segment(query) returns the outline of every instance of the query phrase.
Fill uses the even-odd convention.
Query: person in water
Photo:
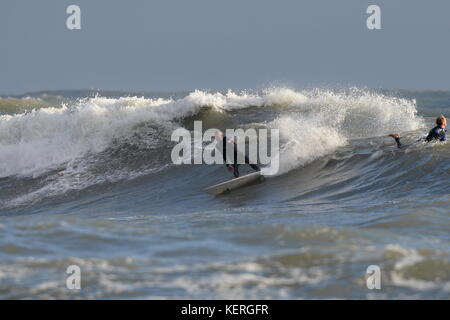
[[[445,141],[446,139],[446,130],[447,122],[446,118],[442,115],[441,115],[437,117],[436,122],[436,126],[430,130],[427,136],[418,140],[419,141],[424,140],[427,142],[439,140],[437,141]],[[389,136],[395,139],[398,148],[402,148],[404,146],[400,141],[401,136],[397,133],[393,133],[395,134],[390,134]]]
[[[217,142],[216,146],[217,150],[222,153],[224,163],[229,171],[232,171],[235,177],[239,177],[239,171],[238,169],[239,165],[237,162],[237,157],[238,153],[236,145],[233,138],[229,139],[224,135],[222,131],[218,130],[215,135],[215,138]],[[229,148],[233,148],[233,163],[228,165],[226,156],[227,154],[227,145]],[[260,171],[260,167],[258,165],[250,163],[248,158],[245,154],[245,163],[250,165],[251,168],[256,171]]]

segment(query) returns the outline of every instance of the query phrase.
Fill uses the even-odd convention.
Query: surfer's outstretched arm
[[[441,115],[437,117],[436,122],[436,126],[430,130],[427,136],[420,139],[416,142],[423,141],[429,142],[438,140],[439,141],[446,141],[447,137],[446,136],[446,130],[447,122],[446,118],[442,115]],[[394,138],[397,144],[397,148],[401,148],[405,146],[400,142],[400,134],[396,133],[392,134],[389,134],[390,137]]]
[[[390,137],[394,138],[394,139],[396,143],[398,148],[402,148],[403,146],[401,142],[400,143],[400,138],[401,138],[399,134],[397,133],[393,133],[395,134],[389,134]]]

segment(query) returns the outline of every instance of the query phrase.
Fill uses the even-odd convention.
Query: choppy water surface
[[[0,298],[196,298],[200,299],[241,298],[305,299],[318,298],[398,298],[447,299],[450,295],[449,179],[450,167],[450,148],[448,143],[413,143],[432,127],[436,115],[450,112],[450,92],[377,91],[354,89],[336,91],[272,88],[258,92],[214,92],[196,91],[188,93],[135,94],[116,92],[60,92],[32,94],[28,97],[2,97],[0,103]],[[203,120],[203,128],[264,128],[280,130],[281,150],[279,175],[218,197],[202,193],[202,188],[230,178],[230,174],[221,166],[193,165],[174,166],[169,155],[174,144],[169,138],[173,130],[182,127],[193,130],[193,120]],[[82,289],[76,292],[66,289],[66,268],[73,264],[80,266],[82,273]],[[368,265],[379,265],[382,273],[382,290],[367,290],[365,275]],[[411,146],[404,150],[396,149],[392,139],[385,136],[392,132],[400,132]]]

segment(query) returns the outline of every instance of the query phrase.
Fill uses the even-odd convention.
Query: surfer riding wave
[[[224,163],[229,171],[232,171],[235,177],[239,177],[239,165],[237,162],[237,158],[238,154],[237,147],[235,143],[233,138],[228,139],[223,133],[222,131],[218,130],[215,135],[215,138],[217,142],[216,146],[216,150],[222,153]],[[252,169],[256,171],[261,171],[260,167],[256,164],[250,163],[249,158],[244,154],[245,164],[249,164]],[[231,164],[227,162],[227,148],[233,148],[233,160]]]

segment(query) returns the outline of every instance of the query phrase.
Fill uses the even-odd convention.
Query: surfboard
[[[204,192],[214,195],[218,195],[224,192],[233,190],[246,185],[250,183],[264,178],[264,176],[260,174],[262,173],[260,172],[256,172],[243,176],[218,184],[209,187],[202,190]]]

